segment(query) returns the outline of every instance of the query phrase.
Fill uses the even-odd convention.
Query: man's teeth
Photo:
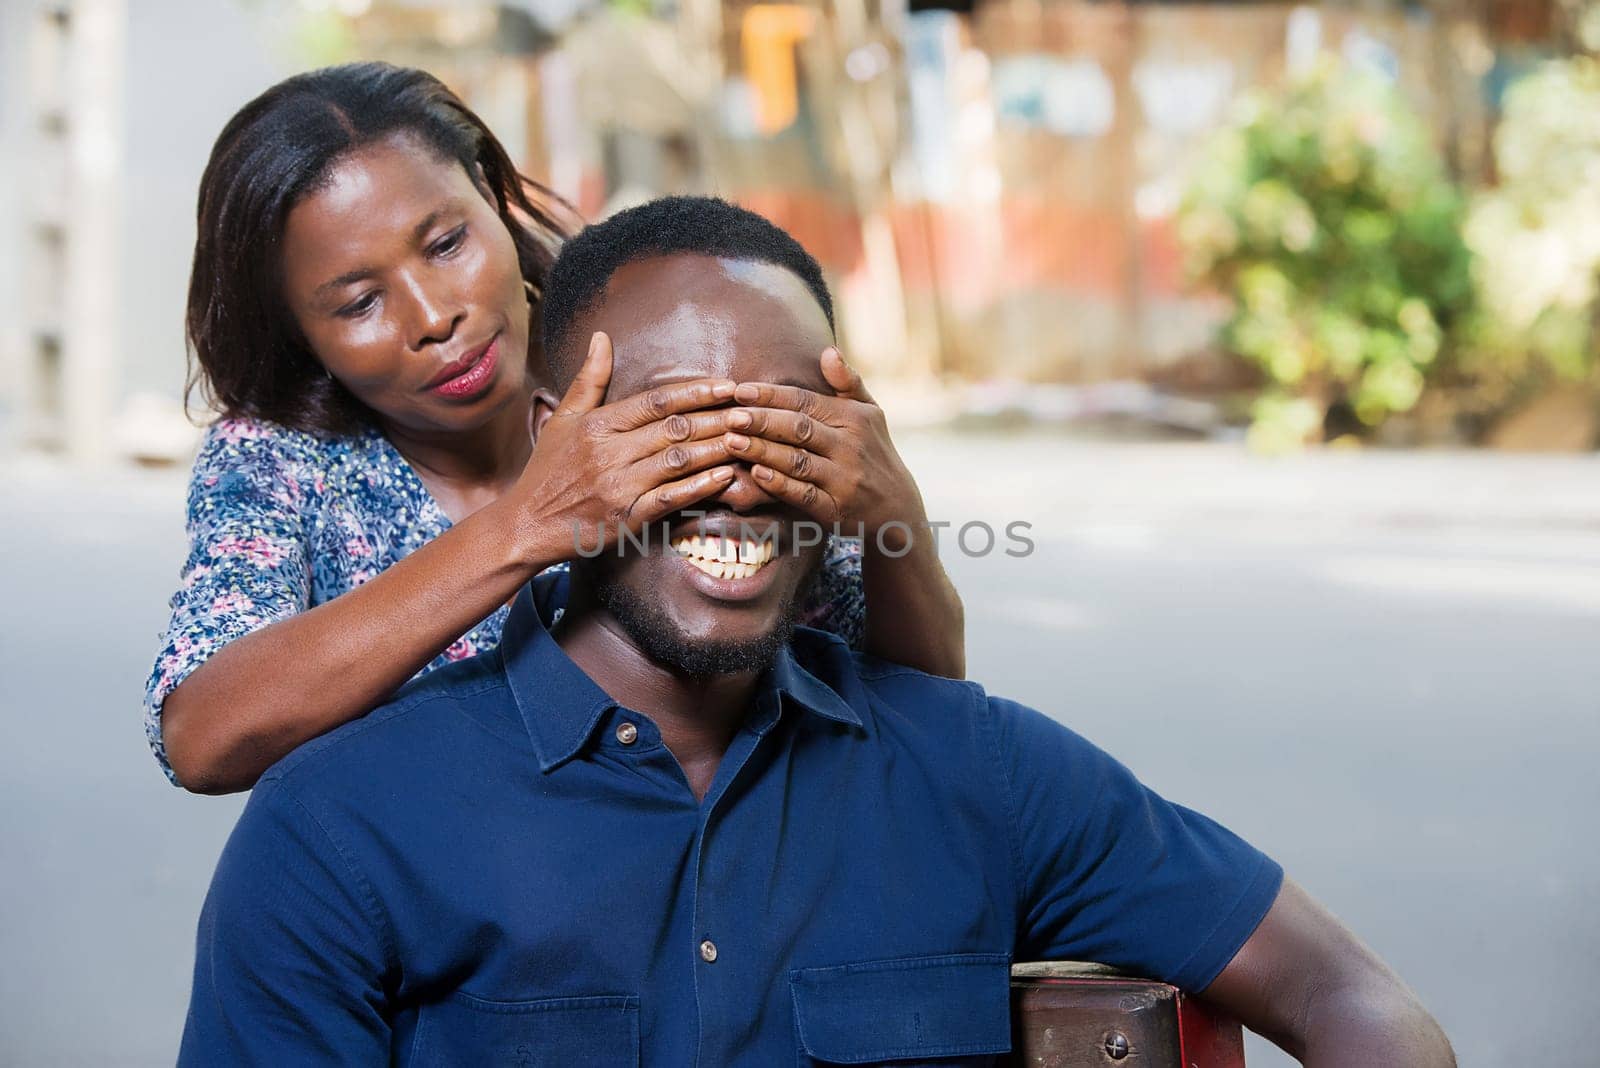
[[[717,578],[741,579],[751,577],[773,557],[774,544],[771,540],[729,539],[715,535],[705,536],[696,535],[677,539],[672,543],[674,550],[699,569]]]

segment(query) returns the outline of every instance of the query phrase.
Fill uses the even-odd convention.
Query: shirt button
[[[615,735],[618,741],[625,746],[635,744],[639,733],[636,725],[630,722],[623,722],[617,727]]]
[[[708,939],[701,942],[699,949],[702,959],[707,963],[712,963],[716,961],[718,954],[717,946],[710,940]]]

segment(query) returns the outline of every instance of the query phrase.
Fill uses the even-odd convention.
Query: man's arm
[[[201,916],[192,995],[178,1065],[387,1064],[390,1031],[384,1013],[385,939],[369,909],[376,907],[367,886],[310,812],[277,781],[259,784],[222,854]]]
[[[1290,1053],[1308,1067],[1361,1065],[1370,1068],[1454,1068],[1455,1058],[1443,1031],[1394,972],[1331,914],[1293,881],[1287,879],[1264,919],[1227,966],[1202,993],[1202,997]]]
[[[1277,864],[1212,820],[1156,795],[1107,754],[1036,711],[998,698],[988,699],[1015,821],[1023,914],[1018,959],[1099,961],[1193,991],[1313,1067],[1428,1068],[1455,1063],[1440,1029],[1388,968],[1300,888],[1283,877]]]

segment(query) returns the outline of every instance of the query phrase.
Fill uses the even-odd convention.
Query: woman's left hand
[[[884,414],[835,347],[823,350],[820,369],[836,396],[828,396],[799,387],[758,382],[738,384],[734,398],[741,407],[729,410],[726,440],[731,456],[752,464],[755,479],[769,494],[794,506],[821,524],[838,524],[847,536],[855,534],[858,524],[870,540],[891,522],[907,524],[895,543],[913,537],[926,522],[923,502],[913,479],[890,440]]]
[[[867,603],[862,648],[873,656],[955,679],[964,675],[964,613],[960,598],[940,564],[934,539],[922,536],[929,529],[921,493],[890,440],[884,415],[836,348],[822,352],[821,369],[834,397],[797,387],[756,382],[738,384],[733,398],[741,407],[728,409],[728,431],[724,436],[730,457],[751,464],[756,481],[773,497],[791,504],[817,523],[839,525],[844,536],[863,536],[862,582]]]

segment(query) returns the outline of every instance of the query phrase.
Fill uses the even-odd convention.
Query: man
[[[1008,1049],[1008,963],[1020,959],[1090,959],[1123,966],[1199,992],[1312,1065],[1451,1065],[1446,1039],[1396,977],[1259,852],[1204,817],[1158,798],[1109,757],[1042,715],[964,684],[853,654],[834,639],[792,624],[819,553],[796,505],[816,508],[815,474],[835,399],[814,356],[833,338],[831,302],[815,262],[782,230],[720,201],[675,197],[623,213],[569,242],[545,293],[545,346],[568,400],[538,413],[539,433],[563,432],[604,393],[605,332],[617,356],[610,397],[642,396],[664,383],[709,376],[742,382],[737,398],[802,445],[767,448],[737,465],[725,488],[646,545],[574,561],[564,614],[552,625],[554,591],[536,584],[518,598],[500,650],[417,682],[375,713],[300,749],[263,777],[222,857],[202,919],[195,984],[181,1060],[188,1064],[753,1065],[983,1061]]]

